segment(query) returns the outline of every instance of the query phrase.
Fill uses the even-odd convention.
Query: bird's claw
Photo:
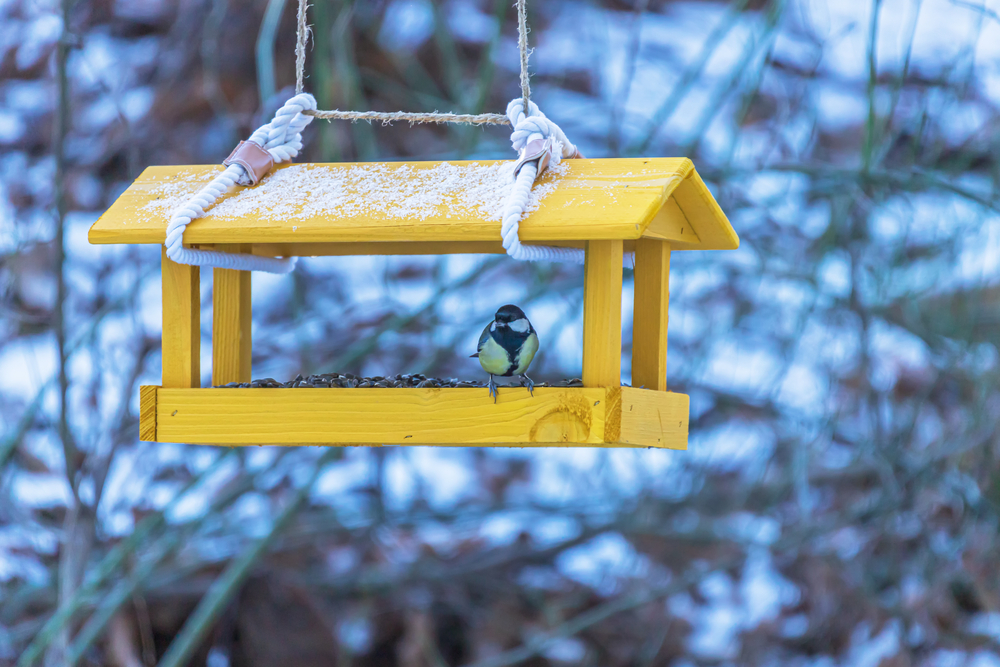
[[[531,396],[533,396],[534,383],[532,379],[525,374],[521,374],[522,384],[526,385],[528,389]]]
[[[488,385],[490,396],[494,398],[494,403],[496,404],[498,397],[498,388],[492,375],[491,376]]]

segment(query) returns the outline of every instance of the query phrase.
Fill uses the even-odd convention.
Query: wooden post
[[[213,286],[212,383],[217,386],[233,382],[250,382],[251,376],[251,272],[215,268],[213,272]],[[252,249],[249,244],[225,244],[217,247],[221,251],[250,253]]]
[[[161,248],[162,326],[161,350],[162,362],[162,386],[172,388],[200,388],[200,278],[199,267],[178,264],[167,258],[165,248]]]
[[[634,286],[633,339],[632,348],[632,386],[661,391],[667,390],[667,341],[669,290],[670,246],[669,242],[652,239],[639,239],[636,243]]]
[[[585,387],[621,387],[621,315],[623,242],[619,240],[588,241],[586,247],[584,287],[583,358],[583,382]]]

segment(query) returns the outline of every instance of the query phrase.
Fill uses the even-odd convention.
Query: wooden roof
[[[502,173],[509,179],[510,161],[449,162],[294,164],[281,166],[254,188],[236,188],[186,228],[185,242],[193,245],[242,243],[261,244],[365,244],[367,255],[377,242],[432,244],[500,241],[499,211],[504,193]],[[565,160],[557,169],[546,172],[535,185],[536,207],[520,224],[520,239],[527,243],[561,242],[565,244],[590,240],[654,238],[670,240],[672,249],[734,249],[740,240],[688,158],[629,158],[621,159]],[[162,244],[170,210],[206,184],[223,167],[209,166],[157,166],[147,168],[90,229],[90,243]]]

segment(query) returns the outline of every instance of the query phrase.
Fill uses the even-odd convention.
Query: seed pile
[[[388,377],[381,376],[365,377],[352,374],[329,373],[304,377],[300,374],[294,379],[288,382],[279,382],[272,378],[257,379],[247,383],[234,382],[216,387],[219,388],[434,388],[485,388],[487,383],[480,381],[468,381],[455,379],[429,378],[422,374],[399,374]],[[534,387],[582,387],[582,379],[575,378],[551,383],[536,383]],[[520,384],[508,384],[507,387],[520,387]]]

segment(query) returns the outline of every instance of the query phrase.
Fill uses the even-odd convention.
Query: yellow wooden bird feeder
[[[737,248],[740,240],[689,159],[682,158],[565,160],[559,173],[547,172],[537,182],[543,195],[519,226],[523,243],[585,249],[582,387],[549,387],[528,391],[502,391],[495,405],[484,388],[201,388],[200,383],[200,269],[162,258],[162,385],[141,387],[140,438],[145,441],[232,445],[352,445],[579,446],[687,448],[689,396],[667,391],[668,282],[671,250],[720,250]],[[253,201],[235,206],[250,189],[237,187],[188,227],[183,239],[187,246],[267,256],[314,256],[502,253],[499,223],[481,209],[452,205],[406,207],[404,202],[358,201],[367,194],[343,192],[340,200],[353,202],[340,215],[308,209],[308,198],[295,204],[268,201],[267,191],[255,192]],[[163,244],[169,211],[161,202],[188,196],[220,172],[219,166],[148,167],[88,232],[91,244]],[[251,273],[214,268],[212,385],[251,381]],[[349,169],[373,169],[404,184],[435,168],[466,169],[492,168],[500,163],[417,163],[288,165],[274,170],[272,179],[284,169],[308,170],[311,177],[339,175],[342,183],[351,183]],[[636,252],[631,387],[621,386],[623,252]]]

